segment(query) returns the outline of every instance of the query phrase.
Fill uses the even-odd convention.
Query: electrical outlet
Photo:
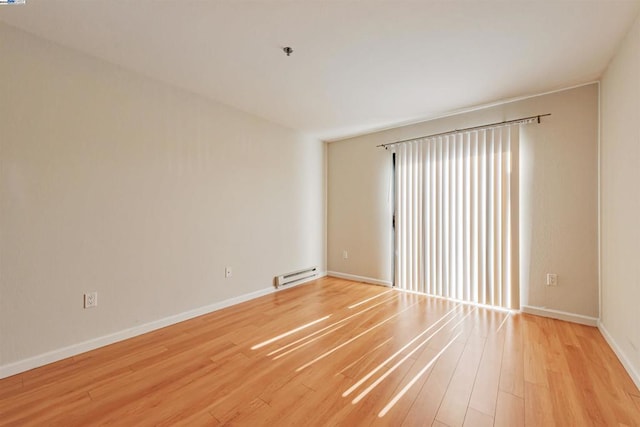
[[[232,268],[229,266],[227,267],[225,267],[225,278],[231,278],[233,274],[232,272]]]
[[[557,274],[551,273],[547,273],[546,280],[546,285],[549,286],[558,286],[558,279]]]
[[[348,252],[347,250],[343,250],[343,259],[348,259]]]
[[[89,293],[85,293],[84,296],[84,309],[97,307],[98,303],[98,296],[97,292],[91,292]]]

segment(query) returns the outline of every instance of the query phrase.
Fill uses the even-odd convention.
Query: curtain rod
[[[551,116],[551,112],[546,114],[536,115],[517,119],[499,122],[477,126],[460,129],[457,129],[449,131],[418,137],[402,140],[384,144],[377,145],[376,147],[383,147],[387,150],[387,147],[406,142],[421,139],[423,139],[452,134],[474,130],[483,129],[509,124],[521,122],[534,119],[537,119],[537,123],[541,123],[541,117]]]

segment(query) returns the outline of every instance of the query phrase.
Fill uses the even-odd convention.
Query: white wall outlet
[[[549,286],[558,286],[558,279],[557,274],[551,273],[547,273],[546,278],[546,285]]]
[[[225,273],[224,271],[225,277],[226,278],[231,278],[233,274],[232,272],[232,268],[229,266],[227,267],[225,267]]]
[[[347,250],[343,250],[343,259],[348,259],[348,252]]]
[[[84,296],[84,309],[97,307],[98,303],[98,296],[97,292],[91,292],[89,293],[85,293]]]

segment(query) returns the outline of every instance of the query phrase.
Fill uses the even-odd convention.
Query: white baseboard
[[[376,285],[380,285],[389,287],[393,286],[393,282],[361,276],[344,273],[332,271],[327,271],[326,275],[333,277],[372,284]]]
[[[522,305],[521,310],[522,312],[545,317],[581,324],[594,327],[598,325],[598,318],[572,313],[541,307]]]
[[[629,359],[611,335],[601,321],[599,321],[597,326],[603,336],[616,355],[638,389],[640,391],[640,373],[637,371],[629,360]]]
[[[106,335],[75,344],[32,357],[14,362],[0,367],[0,379],[4,378],[73,356],[127,339],[190,319],[222,309],[272,293],[282,291],[317,279],[326,276],[326,272],[319,272],[317,276],[303,280],[297,283],[278,289],[271,287],[245,294],[164,318]]]

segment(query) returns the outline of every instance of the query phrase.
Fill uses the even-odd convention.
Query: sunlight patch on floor
[[[457,318],[454,316],[446,322],[428,337],[425,339],[406,355],[384,373],[357,396],[353,399],[352,403],[356,404],[392,373],[421,348],[425,345],[436,335],[446,327],[450,323],[454,321]],[[356,384],[363,384],[362,380]],[[355,390],[354,386],[352,388],[348,390]],[[345,392],[344,397],[349,394]]]
[[[252,350],[256,350],[274,342],[286,337],[306,328],[328,319],[332,314],[326,316],[308,323],[296,328],[270,339],[258,344],[251,347]]]
[[[333,348],[305,364],[296,369],[296,372],[299,372],[330,355],[336,351],[348,345],[354,341],[377,328],[382,325],[390,321],[401,314],[405,312],[418,303],[417,301],[409,306],[397,313],[380,322],[350,339],[343,343]]]
[[[307,340],[309,341],[290,350],[274,359],[281,357],[285,354],[289,354],[291,352],[300,348],[317,339],[310,340],[311,338],[329,329],[332,329],[328,332],[320,336],[324,336],[344,326],[335,327],[336,325],[340,325],[354,317],[358,316],[395,298],[395,295],[378,303],[340,320],[333,323],[306,336],[274,350],[267,354],[267,356],[271,356],[281,352],[297,344]]]
[[[383,418],[393,407],[419,379],[439,358],[452,344],[461,334],[463,332],[459,332],[449,343],[432,358],[414,377],[410,382],[406,384],[400,392],[394,396],[384,408],[379,412],[378,417]]]
[[[393,291],[392,289],[382,293],[366,299],[364,300],[349,306],[348,305],[348,309],[351,309],[363,304],[364,304],[370,301],[386,294]]]
[[[373,353],[380,348],[393,339],[393,337],[390,337],[366,353],[361,356],[353,362],[351,363],[334,375],[337,376],[341,374],[345,371],[353,366],[362,360],[366,357]]]
[[[496,331],[496,334],[499,333],[499,332],[504,325],[508,319],[510,315],[508,312],[504,319]]]
[[[460,307],[460,305],[456,305],[456,306],[437,320],[431,325],[422,332],[415,337],[392,355],[380,364],[357,382],[351,387],[342,394],[343,397],[346,397],[385,366],[385,365],[389,363],[396,357],[400,354],[424,335],[430,331],[446,318]],[[455,315],[450,320],[455,319]],[[442,327],[446,326],[447,323]]]

